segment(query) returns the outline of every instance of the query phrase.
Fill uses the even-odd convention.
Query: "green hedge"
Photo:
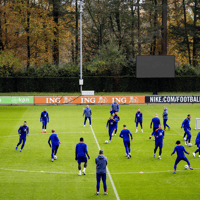
[[[134,77],[117,77],[109,76],[105,77],[87,76],[89,77],[84,77],[84,81],[83,90],[94,90],[97,92],[149,92],[155,91],[164,92],[162,91],[169,92],[183,92],[200,91],[200,77],[182,77],[163,79],[138,79]],[[79,77],[69,77],[67,78],[0,78],[0,92],[79,92]]]

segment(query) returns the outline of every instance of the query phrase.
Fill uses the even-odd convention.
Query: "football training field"
[[[118,124],[118,129],[117,136],[114,136],[110,144],[105,144],[105,140],[108,140],[108,131],[106,127],[107,120],[110,116],[110,105],[91,105],[92,113],[92,127],[87,124],[83,128],[83,105],[66,105],[64,106],[46,106],[49,115],[50,121],[47,126],[47,133],[41,133],[42,129],[40,119],[40,114],[44,110],[45,106],[0,106],[0,122],[1,126],[0,137],[0,200],[13,199],[36,200],[54,199],[58,200],[71,199],[79,200],[86,199],[125,199],[149,199],[155,200],[165,199],[169,200],[178,199],[182,200],[185,199],[199,199],[200,195],[200,160],[197,153],[195,158],[191,155],[196,149],[195,141],[198,131],[194,131],[196,118],[200,118],[199,105],[167,105],[169,116],[168,123],[172,129],[165,132],[165,137],[163,143],[163,152],[160,161],[158,158],[159,149],[154,159],[153,154],[155,141],[149,138],[151,133],[150,124],[151,120],[157,112],[162,122],[163,105],[120,105],[120,110],[119,115],[121,119]],[[191,114],[191,119],[192,147],[185,146],[190,155],[186,155],[190,162],[194,170],[184,170],[185,162],[181,161],[178,165],[177,170],[177,174],[172,174],[176,155],[171,156],[175,146],[175,142],[179,139],[184,146],[183,135],[184,131],[181,129],[181,125],[187,114]],[[108,160],[108,164],[109,174],[107,174],[108,196],[103,195],[103,187],[101,181],[100,196],[95,196],[96,188],[96,177],[95,158],[97,157],[99,149],[98,144],[103,151]],[[90,157],[86,171],[86,175],[78,176],[78,166],[75,160],[75,147],[81,137],[83,137],[85,142],[88,146],[88,150]],[[122,139],[118,136],[124,123],[133,135],[133,140],[131,144],[132,159],[125,158],[125,150]],[[51,163],[51,150],[48,144],[48,139],[51,133],[51,129],[55,129],[61,142],[57,155],[58,159]],[[16,152],[15,148],[19,139],[18,130],[25,119],[30,130],[25,146],[22,153],[20,153],[20,146]],[[144,133],[139,132],[135,134],[135,125],[134,121],[138,106],[143,114],[143,119]]]

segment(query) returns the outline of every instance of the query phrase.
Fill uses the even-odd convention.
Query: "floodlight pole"
[[[82,15],[83,11],[82,4],[82,0],[80,0],[80,80],[82,80]],[[82,94],[82,84],[80,84],[80,91]]]

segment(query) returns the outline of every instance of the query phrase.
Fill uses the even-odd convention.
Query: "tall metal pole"
[[[83,10],[82,5],[82,0],[80,0],[80,78],[82,81],[82,14]],[[80,91],[82,94],[82,85],[80,85]]]

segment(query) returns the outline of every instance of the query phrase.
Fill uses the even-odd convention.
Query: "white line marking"
[[[112,185],[115,195],[117,199],[118,200],[120,200],[119,196],[114,183],[108,168],[108,165],[107,168],[107,172]],[[99,150],[101,149],[96,137],[96,136],[92,127],[91,125],[91,129],[95,140]]]
[[[16,121],[24,120],[24,118],[19,119],[21,118],[7,118],[9,119],[5,118],[3,118],[1,119],[0,120],[10,121],[11,120],[18,120]],[[105,121],[108,119],[105,120],[105,118],[98,118],[92,117],[93,120],[103,120]],[[170,118],[169,121],[172,119],[180,119],[184,120],[186,118],[182,117],[184,118]],[[34,120],[38,120],[39,124],[40,123],[38,119],[32,119],[34,118],[30,119],[25,119],[28,121]],[[50,119],[53,120],[62,119],[65,120],[63,118],[57,117],[55,118],[57,119]],[[70,118],[70,120],[77,120],[77,118]],[[125,119],[134,120],[132,118],[122,118]],[[150,120],[154,117],[150,118],[142,118],[144,119],[149,119]],[[194,122],[196,122],[195,120]]]
[[[67,134],[78,133],[82,134],[83,133],[90,133],[92,132],[87,132],[81,131],[83,132],[79,131],[81,132],[56,132],[59,134]],[[47,135],[46,134],[50,135],[52,133],[38,133],[34,134],[28,134],[28,136],[32,136],[35,135],[33,136],[37,135],[41,135],[39,136],[43,135]],[[17,137],[15,136],[19,137],[19,136],[17,133],[16,135],[2,136],[0,136],[0,138],[11,137]]]
[[[45,173],[54,174],[58,174],[75,175],[73,174],[77,175],[77,173],[75,172],[60,172],[44,171],[40,171],[26,170],[10,169],[4,168],[0,168],[0,170],[5,171],[23,172],[32,173]],[[173,168],[172,170],[160,171],[145,172],[139,171],[141,172],[117,172],[111,173],[109,174],[118,175],[122,175],[137,174],[146,174],[161,173],[168,173],[168,172],[172,173],[173,172]],[[86,173],[89,175],[94,175],[97,173]],[[200,170],[200,168],[194,168],[194,170]],[[184,170],[176,170],[179,171],[187,171],[183,169]]]

